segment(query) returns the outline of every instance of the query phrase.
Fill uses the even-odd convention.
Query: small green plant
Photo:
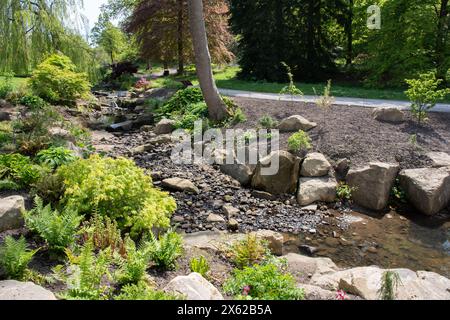
[[[94,247],[91,241],[87,241],[80,250],[80,254],[76,255],[71,250],[66,250],[68,261],[66,266],[60,265],[53,269],[55,278],[60,281],[64,282],[68,289],[61,294],[61,298],[69,300],[107,300],[111,295],[112,287],[107,284],[113,280],[109,270],[112,260],[110,250],[101,251],[96,255],[94,251]]]
[[[396,292],[400,284],[401,285],[402,284],[400,276],[397,272],[391,271],[387,271],[382,274],[381,284],[379,292],[378,292],[381,300],[395,300],[397,295]]]
[[[407,201],[406,193],[400,185],[400,180],[401,179],[397,178],[391,190],[391,198],[402,203],[406,203]]]
[[[44,206],[42,199],[36,196],[35,201],[35,208],[29,211],[24,212],[24,217],[26,225],[29,229],[37,233],[48,245],[51,250],[57,253],[61,253],[68,247],[74,243],[78,228],[83,218],[75,211],[69,208],[65,208],[61,213],[56,210],[52,210],[51,205]]]
[[[42,172],[40,177],[33,185],[32,194],[46,200],[46,202],[50,203],[54,205],[58,205],[64,193],[64,183],[63,179],[59,176],[50,172],[48,168],[44,168],[40,171]]]
[[[331,90],[332,80],[328,80],[326,85],[322,96],[318,96],[315,102],[317,106],[323,110],[323,120],[324,126],[326,123],[326,118],[335,100],[333,96],[331,94]],[[314,88],[315,95],[316,94],[317,96],[317,94]]]
[[[312,141],[308,134],[301,130],[300,131],[290,136],[288,140],[288,145],[289,151],[294,152],[298,152],[310,150],[312,147]]]
[[[434,72],[431,72],[419,75],[418,79],[409,79],[405,80],[409,87],[409,88],[405,93],[411,101],[411,112],[418,122],[420,124],[427,119],[427,113],[434,108],[438,101],[443,99],[450,93],[450,89],[438,89],[443,80],[441,79],[437,79]]]
[[[30,108],[31,109],[41,109],[46,107],[47,105],[47,103],[41,98],[37,96],[30,94],[25,94],[24,96],[19,99],[19,103]]]
[[[124,256],[118,256],[118,262],[119,268],[116,273],[115,277],[120,285],[133,284],[138,284],[138,283],[146,280],[146,272],[148,265],[150,257],[149,256],[148,248],[144,245],[137,247],[134,241],[129,238],[125,239],[125,252]]]
[[[117,225],[117,222],[113,220],[106,216],[102,216],[98,214],[94,214],[94,216],[87,222],[83,226],[82,231],[85,241],[93,241],[94,248],[100,250],[104,250],[110,248],[112,253],[118,252],[120,255],[125,256],[126,254],[125,244],[122,238],[121,233]]]
[[[0,248],[0,265],[6,274],[9,279],[24,280],[26,276],[27,272],[28,265],[31,261],[38,250],[28,250],[25,238],[22,236],[19,240],[15,240],[12,236],[6,236],[4,244]]]
[[[14,76],[14,74],[10,73],[6,73],[8,74],[4,74],[4,79],[2,80],[0,80],[0,99],[6,99],[9,94],[13,91],[12,80],[12,79]]]
[[[288,86],[284,87],[279,93],[281,95],[289,95],[291,99],[291,104],[292,104],[295,97],[296,96],[303,96],[303,92],[295,86],[294,79],[291,68],[284,62],[282,62],[283,67],[285,67],[289,81],[289,82]]]
[[[351,201],[352,199],[353,192],[355,192],[357,188],[351,187],[347,184],[343,182],[340,182],[336,189],[336,194],[338,199],[342,201]]]
[[[261,127],[265,129],[274,129],[278,126],[278,122],[268,115],[264,115],[264,116],[260,118],[258,122]]]
[[[45,150],[40,151],[36,156],[36,160],[39,164],[48,166],[54,170],[61,166],[72,162],[76,160],[77,158],[72,151],[67,149],[63,147],[52,147]]]
[[[256,264],[268,259],[270,256],[270,251],[266,242],[261,240],[256,234],[252,233],[247,235],[244,240],[234,242],[228,251],[231,256],[231,260],[236,267],[242,268]]]
[[[274,263],[270,263],[262,265],[255,265],[252,267],[245,267],[243,270],[235,269],[232,276],[224,283],[224,291],[228,294],[233,295],[236,299],[243,300],[304,300],[304,290],[297,288],[296,282],[293,276],[287,273],[278,265]]]
[[[233,113],[232,115],[231,124],[234,125],[239,124],[237,123],[242,123],[248,120],[246,116],[242,110],[241,108],[236,108]]]
[[[34,183],[40,178],[40,170],[38,166],[33,164],[29,157],[24,156],[20,154],[8,154],[6,155],[0,155],[0,190],[5,190],[1,188],[13,190],[18,190],[23,189],[29,187]]]
[[[138,301],[142,300],[146,301],[169,300],[180,300],[183,298],[177,295],[171,294],[161,291],[156,290],[147,284],[142,282],[136,284],[126,285],[121,289],[120,294],[113,298],[116,300],[125,300]]]
[[[150,238],[147,243],[147,248],[148,246],[150,260],[151,260],[156,268],[164,270],[172,270],[176,268],[176,260],[181,256],[183,251],[182,242],[182,237],[177,233],[173,230],[170,230],[164,234],[157,240],[153,233],[150,233]]]
[[[40,64],[35,69],[30,80],[30,86],[34,93],[45,100],[52,103],[57,103],[72,104],[76,99],[89,97],[91,85],[89,82],[87,74],[77,72],[76,67],[70,59],[66,56],[58,54],[53,54]]]
[[[97,212],[100,216],[107,216],[116,221],[121,231],[130,231],[133,237],[138,236],[144,231],[148,231],[155,227],[168,227],[170,223],[170,215],[176,210],[176,202],[170,195],[155,188],[150,177],[131,160],[123,158],[114,159],[110,158],[102,158],[98,155],[93,155],[88,159],[81,159],[66,165],[61,166],[56,173],[61,177],[65,184],[65,192],[61,203],[77,210],[80,214],[91,215]]]
[[[206,258],[202,256],[198,257],[200,258],[195,258],[191,259],[190,264],[190,270],[197,273],[201,274],[204,278],[208,278],[210,270],[210,267],[208,262]]]
[[[10,122],[3,121],[5,122],[0,122],[0,149],[4,149],[5,145],[11,144],[13,141],[13,132],[12,127]]]

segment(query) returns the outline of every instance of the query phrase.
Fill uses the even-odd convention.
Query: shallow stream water
[[[298,252],[301,245],[308,245],[318,250],[314,255],[328,257],[341,267],[351,267],[375,265],[385,268],[406,268],[416,271],[422,270],[435,272],[450,278],[450,217],[433,218],[417,215],[403,216],[395,212],[380,216],[370,215],[353,212],[343,214],[336,213],[336,219],[348,224],[347,228],[339,234],[330,230],[318,230],[318,235],[288,235],[289,242],[286,249],[290,252]]]

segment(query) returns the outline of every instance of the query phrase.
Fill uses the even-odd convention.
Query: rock
[[[154,132],[157,134],[168,134],[172,133],[175,129],[176,121],[169,119],[162,119],[156,126]]]
[[[321,301],[328,300],[336,300],[336,293],[332,291],[322,289],[320,287],[307,284],[302,284],[298,287],[303,289],[305,293],[305,300],[317,300]]]
[[[309,153],[303,162],[301,170],[301,176],[308,177],[320,177],[328,175],[331,168],[330,164],[323,154],[319,153]]]
[[[170,190],[185,192],[189,193],[198,194],[200,193],[199,189],[190,181],[186,179],[176,178],[170,178],[162,181],[162,186]]]
[[[158,136],[153,138],[147,141],[147,144],[136,147],[131,150],[131,153],[136,154],[145,152],[149,151],[153,149],[155,145],[159,145],[166,144],[173,142],[172,136],[168,135],[160,135]]]
[[[70,140],[73,142],[74,142],[73,138],[69,131],[65,129],[58,127],[53,127],[48,129],[49,134],[53,137],[62,139],[66,140]]]
[[[256,232],[256,236],[261,239],[267,241],[268,245],[269,248],[274,255],[281,256],[283,255],[283,250],[284,238],[282,234],[278,232],[276,232],[269,230],[260,230]]]
[[[317,126],[317,124],[313,122],[311,122],[303,117],[299,115],[293,115],[281,121],[280,125],[279,123],[278,129],[282,132],[296,132],[300,130],[307,131],[308,131]]]
[[[12,108],[13,106],[9,101],[2,99],[0,99],[0,108]]]
[[[369,166],[364,168],[350,171],[347,176],[347,182],[350,187],[355,188],[352,194],[352,199],[359,205],[369,209],[378,211],[383,209],[387,206],[391,190],[397,176],[400,167],[396,164],[391,164],[374,162],[369,164]]]
[[[285,151],[277,151],[270,154],[270,155],[260,160],[256,168],[252,181],[252,188],[259,189],[274,194],[292,193],[296,191],[299,174],[299,168],[300,162],[298,158]],[[272,175],[263,175],[264,171],[264,168],[269,168],[271,165],[278,157],[279,161],[279,168],[276,174]]]
[[[23,197],[19,196],[13,196],[9,197],[0,199],[0,232],[3,232],[9,230],[17,229],[22,227],[24,223],[22,215],[22,211],[25,210],[25,201]]]
[[[246,186],[250,184],[253,172],[248,166],[240,162],[237,158],[234,151],[229,151],[225,149],[218,149],[213,151],[213,155],[215,163],[219,165],[221,172],[233,178],[239,182],[242,186]]]
[[[303,211],[316,212],[318,209],[318,205],[308,205],[310,206],[306,206],[301,208]]]
[[[368,300],[376,300],[380,299],[379,292],[381,285],[381,280],[384,272],[389,271],[376,267],[360,267],[346,270],[324,275],[314,275],[311,280],[311,284],[330,290],[343,290],[348,293],[354,294]],[[446,300],[450,299],[450,280],[435,273],[422,271],[415,272],[407,269],[391,269],[391,271],[398,273],[401,281],[396,291],[396,300]]]
[[[224,300],[223,296],[218,290],[218,289],[205,279],[201,275],[197,273],[192,273],[187,276],[179,276],[170,281],[170,283],[163,289],[167,292],[172,292],[180,294],[186,297],[187,300]]]
[[[224,207],[223,205],[223,210],[226,215],[229,219],[238,216],[240,214],[240,210],[230,205],[225,205]]]
[[[308,274],[316,275],[318,277],[324,275],[334,273],[340,269],[335,265],[331,259],[327,258],[314,258],[306,256],[293,253],[289,253],[289,254],[282,257],[287,260],[288,266],[288,271],[300,282],[309,282]]]
[[[413,169],[405,170],[400,173],[400,185],[406,193],[407,198],[418,210],[427,215],[433,215],[438,213],[448,205],[450,201],[450,167],[443,167],[441,168],[433,168]]]
[[[113,151],[115,147],[115,145],[104,144],[100,144],[98,145],[94,145],[95,150],[98,152],[108,153]]]
[[[349,160],[345,158],[337,161],[335,167],[334,167],[336,179],[339,181],[345,181],[347,175],[350,169],[350,160]]]
[[[426,155],[426,156],[431,159],[433,163],[433,167],[437,168],[442,167],[446,167],[446,166],[450,167],[450,155],[444,152],[431,152]]]
[[[140,128],[141,132],[149,132],[153,130],[153,127],[150,125],[145,125]]]
[[[375,120],[386,122],[403,122],[404,120],[404,115],[402,111],[396,108],[377,108],[373,110],[372,115]]]
[[[0,121],[10,121],[11,119],[11,117],[9,113],[4,111],[0,111]]]
[[[234,219],[230,219],[227,226],[229,230],[234,231],[240,230],[239,229],[239,225],[238,221]]]
[[[132,123],[132,127],[135,128],[140,128],[145,125],[150,125],[154,124],[154,115],[150,113],[146,113],[138,116]]]
[[[334,202],[336,198],[336,194],[337,182],[333,178],[327,177],[320,178],[300,178],[300,186],[298,191],[297,200],[300,206],[307,206],[313,203],[318,201],[327,202]]]
[[[41,287],[31,282],[20,282],[13,280],[8,280],[6,281],[0,281],[0,300],[19,300],[23,301],[32,300],[57,300],[55,296],[52,292]]]
[[[224,223],[225,221],[226,220],[222,217],[216,214],[210,214],[207,219],[208,222],[215,223]]]
[[[275,196],[267,192],[257,190],[253,190],[251,193],[251,194],[254,198],[266,200],[273,201],[277,198]]]
[[[319,251],[318,250],[316,247],[315,247],[307,245],[302,245],[299,247],[302,252],[310,256],[312,256]]]

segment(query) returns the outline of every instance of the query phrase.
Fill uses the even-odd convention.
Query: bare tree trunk
[[[206,103],[208,107],[209,115],[210,120],[221,121],[227,118],[229,115],[226,105],[220,96],[213,77],[211,65],[211,59],[207,39],[206,30],[203,12],[203,5],[202,0],[188,0],[190,21],[190,26],[194,49],[196,65],[197,75],[199,79],[201,89]]]
[[[182,75],[184,73],[184,69],[183,42],[183,22],[184,24],[183,17],[183,0],[178,0],[178,35],[177,33],[178,40],[177,38],[178,44],[178,65],[179,63],[178,70],[178,74]]]

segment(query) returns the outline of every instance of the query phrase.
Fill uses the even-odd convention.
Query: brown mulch
[[[428,121],[423,125],[419,126],[410,113],[406,112],[406,121],[399,124],[380,122],[373,119],[372,114],[373,109],[369,108],[346,106],[333,106],[325,115],[324,111],[312,103],[295,103],[279,101],[261,100],[245,98],[233,98],[247,116],[247,121],[236,126],[243,129],[256,128],[261,117],[265,115],[269,115],[279,121],[292,115],[300,115],[311,121],[319,123],[317,127],[309,132],[313,142],[314,150],[323,153],[334,161],[344,158],[349,158],[354,166],[363,166],[373,161],[392,162],[399,162],[402,168],[414,168],[430,166],[430,159],[424,155],[430,151],[437,151],[450,153],[450,113],[430,113]],[[292,133],[280,133],[280,145],[282,149],[287,149],[287,140]],[[413,134],[417,134],[417,146],[410,141]]]

